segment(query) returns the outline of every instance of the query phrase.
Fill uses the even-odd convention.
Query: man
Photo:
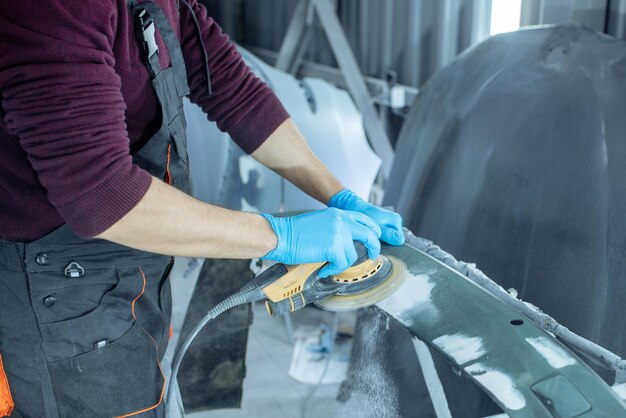
[[[290,264],[327,261],[321,275],[333,275],[349,267],[357,259],[353,240],[363,241],[372,258],[380,253],[379,239],[399,246],[403,241],[400,216],[362,201],[342,185],[315,156],[273,93],[248,70],[235,48],[195,0],[111,1],[56,0],[46,2],[26,1],[0,3],[0,293],[0,417],[62,417],[162,416],[165,377],[159,365],[167,345],[171,299],[168,278],[173,255],[240,258],[263,257]],[[182,99],[186,95],[197,104],[249,154],[331,208],[287,219],[232,211],[201,203],[187,195],[188,171]]]

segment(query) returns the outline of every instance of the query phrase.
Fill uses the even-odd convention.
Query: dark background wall
[[[459,52],[489,35],[490,0],[446,0],[442,1],[398,0],[340,0],[335,2],[337,11],[357,59],[365,74],[383,79],[388,71],[396,71],[400,83],[416,87],[424,83],[435,71],[451,61]],[[207,7],[210,13],[237,42],[249,47],[258,47],[272,51],[278,51],[297,2],[293,0],[201,0]],[[327,65],[336,65],[322,31],[317,29],[304,59]]]
[[[491,13],[491,0],[335,0],[336,10],[363,72],[371,77],[384,78],[389,71],[395,71],[401,84],[418,87],[430,78],[434,72],[446,65],[460,52],[489,36]],[[280,46],[292,14],[297,4],[297,0],[200,0],[228,34],[236,41],[247,47],[260,48],[276,52]],[[575,21],[590,27],[622,38],[626,37],[626,0],[522,0],[522,25],[548,24]],[[315,62],[330,65],[335,64],[324,35],[317,28],[305,59]]]

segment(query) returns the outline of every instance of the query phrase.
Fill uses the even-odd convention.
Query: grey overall
[[[170,331],[171,293],[168,277],[174,258],[136,250],[102,240],[80,238],[66,225],[31,243],[0,241],[0,352],[15,405],[12,417],[91,417],[137,416],[144,417],[164,416],[163,395],[165,380],[160,363],[165,353]],[[129,4],[156,95],[161,105],[162,126],[133,157],[135,164],[185,192],[189,186],[184,116],[181,99],[189,93],[182,52],[175,35],[163,12],[152,1],[138,4]],[[160,68],[154,33],[156,27],[167,47],[172,63],[170,68]]]

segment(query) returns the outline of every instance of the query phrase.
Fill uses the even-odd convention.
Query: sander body
[[[301,309],[312,302],[323,309],[337,311],[350,310],[374,304],[390,294],[399,286],[402,275],[392,274],[397,265],[383,255],[373,260],[369,259],[367,250],[362,243],[355,241],[355,246],[358,258],[351,267],[340,274],[323,278],[319,277],[319,271],[327,263],[315,263],[295,265],[274,264],[254,278],[246,287],[250,286],[249,291],[253,288],[260,290],[265,298],[265,305],[268,312],[272,316]]]

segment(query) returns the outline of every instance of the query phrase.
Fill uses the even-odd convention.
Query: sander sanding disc
[[[361,293],[349,295],[335,295],[316,301],[315,304],[322,309],[336,312],[351,311],[359,308],[373,305],[391,295],[394,291],[398,289],[407,276],[407,267],[402,261],[394,257],[388,256],[383,256],[384,263],[391,263],[391,269],[386,279],[376,286]]]

